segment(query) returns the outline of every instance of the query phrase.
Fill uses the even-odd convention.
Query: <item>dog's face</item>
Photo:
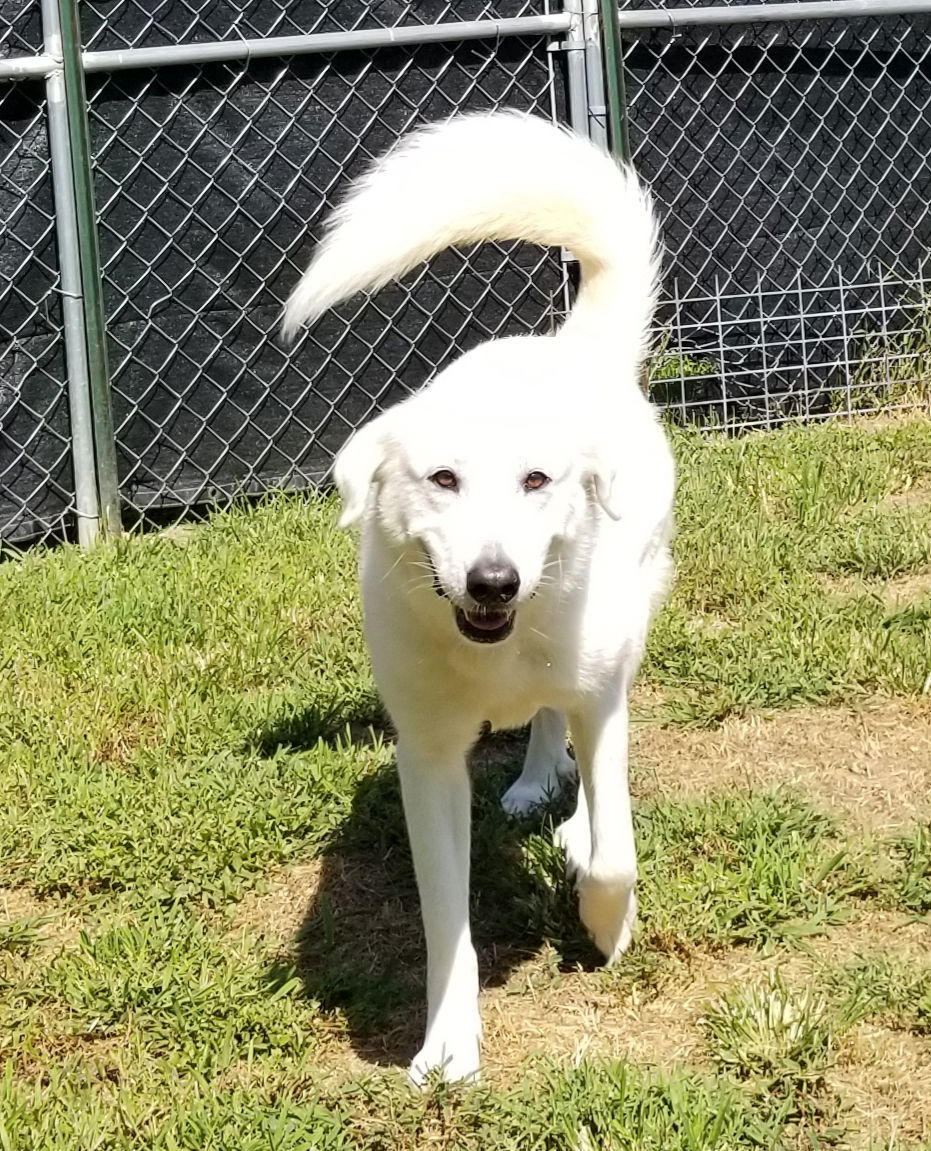
[[[547,586],[560,586],[564,558],[581,536],[595,500],[614,515],[611,497],[613,474],[600,465],[587,445],[580,445],[571,414],[560,420],[548,404],[509,402],[509,382],[450,380],[439,379],[429,390],[372,421],[353,436],[337,458],[335,477],[344,502],[343,526],[372,514],[390,541],[417,567],[418,577],[410,580],[411,593],[437,594],[449,600],[452,618],[465,640],[485,644],[501,642],[511,634],[519,607]]]

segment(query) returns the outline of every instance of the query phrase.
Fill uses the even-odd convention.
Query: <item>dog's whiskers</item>
[[[400,564],[403,558],[403,553],[398,555],[397,559],[395,561],[382,575],[382,582],[385,582]]]

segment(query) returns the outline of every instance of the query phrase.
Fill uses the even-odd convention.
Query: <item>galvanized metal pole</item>
[[[617,0],[600,0],[600,7],[604,52],[605,87],[607,100],[609,136],[611,150],[617,158],[627,162],[631,161],[624,69],[623,47],[618,17]]]
[[[843,20],[859,18],[925,14],[931,10],[930,0],[800,0],[800,2],[781,2],[727,6],[723,4],[689,7],[685,6],[636,9],[622,9],[618,15],[618,25],[625,29],[659,28],[672,32],[679,28],[739,24],[784,23],[812,20]]]
[[[61,39],[57,0],[41,0],[45,55],[56,65],[46,75],[49,146],[56,218],[63,333],[71,430],[72,463],[75,493],[78,539],[81,547],[89,547],[96,541],[101,526],[96,474],[83,294],[73,182],[73,171],[63,72],[61,68]]]
[[[434,24],[249,39],[240,39],[156,47],[83,52],[84,72],[93,73],[228,61],[409,46],[515,36],[557,35],[568,32],[578,4],[568,2],[564,13],[495,20],[455,21]],[[925,14],[931,12],[931,0],[781,0],[777,3],[633,8],[602,10],[600,20],[608,30],[615,20],[619,31],[654,28],[672,31],[683,27],[795,22]],[[60,65],[60,57],[45,55],[0,59],[0,80],[45,76]],[[601,0],[579,0],[585,19],[585,36],[589,37],[588,17],[598,24]]]
[[[588,117],[588,134],[590,139],[605,150],[609,150],[608,113],[606,99],[601,27],[599,12],[599,0],[581,0],[582,22],[582,35],[585,47],[585,81],[587,93]]]
[[[98,244],[92,167],[77,0],[57,0],[62,63],[71,148],[72,176],[84,303],[84,313],[98,497],[101,529],[109,536],[119,536],[121,529],[117,464],[111,401],[111,388],[107,357],[102,281]]]
[[[265,38],[227,40],[206,43],[88,52],[83,55],[86,72],[112,71],[169,66],[335,52],[346,50],[372,50],[402,46],[417,46],[480,39],[500,39],[508,37],[555,35],[566,31],[570,19],[562,14],[467,21],[452,20],[441,23]]]

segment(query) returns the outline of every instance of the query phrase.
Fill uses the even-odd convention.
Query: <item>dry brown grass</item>
[[[54,898],[40,898],[27,887],[16,888],[0,887],[0,923],[24,920],[38,920],[38,931],[45,948],[56,948],[71,945],[77,940],[82,924],[81,918]]]
[[[926,475],[916,478],[909,477],[909,481],[895,491],[890,493],[881,501],[883,506],[905,508],[911,510],[925,509],[931,501],[931,482]]]
[[[538,1054],[571,1064],[584,1056],[611,1057],[668,1070],[678,1066],[709,1067],[701,1020],[710,1003],[728,986],[760,981],[776,966],[787,981],[801,987],[815,980],[823,967],[883,953],[920,964],[931,955],[931,924],[910,921],[901,913],[868,909],[808,943],[807,949],[763,954],[746,949],[667,956],[651,977],[632,978],[623,962],[616,973],[568,967],[549,946],[522,951],[488,948],[482,953],[485,1075],[490,1082],[510,1082],[528,1056]],[[931,816],[931,700],[874,699],[841,708],[803,708],[727,721],[717,730],[635,724],[633,755],[636,794],[696,798],[714,789],[793,786],[834,812],[843,826],[885,832]],[[416,1048],[422,1028],[423,947],[416,896],[405,863],[364,852],[336,854],[280,872],[264,894],[249,896],[240,906],[234,927],[261,930],[282,952],[296,959],[310,992],[327,984],[327,971],[348,969],[371,981],[390,980],[389,1004],[379,1019],[354,1019],[351,987],[344,1001],[335,995],[320,1030],[317,1064],[338,1079],[404,1063]],[[873,1141],[892,1148],[931,1134],[931,1041],[864,1022],[847,1034],[826,1084],[853,1128],[852,1147],[865,1148]],[[498,756],[517,762],[521,748],[507,739]]]
[[[712,789],[792,786],[808,794],[815,802],[872,830],[885,831],[931,817],[931,698],[913,699],[869,699],[857,705],[834,708],[802,708],[727,720],[717,729],[687,729],[650,724],[634,725],[632,755],[635,788],[639,795],[699,796]]]
[[[838,1063],[827,1075],[828,1088],[837,1093],[845,1109],[851,1129],[850,1146],[857,1151],[861,1148],[883,1147],[892,1149],[926,1140],[931,1136],[931,1041],[906,1032],[894,1031],[865,1022],[855,1028],[847,1038],[839,1055]]]
[[[913,573],[881,579],[868,579],[857,576],[823,576],[820,581],[825,588],[843,598],[866,596],[872,596],[880,600],[888,611],[894,611],[931,596],[931,570]]]

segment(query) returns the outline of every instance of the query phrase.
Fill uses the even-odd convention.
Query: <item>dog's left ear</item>
[[[342,499],[342,511],[338,523],[341,528],[349,527],[360,519],[365,509],[371,487],[385,458],[386,429],[383,416],[379,416],[355,432],[338,453],[334,463],[333,478]]]

